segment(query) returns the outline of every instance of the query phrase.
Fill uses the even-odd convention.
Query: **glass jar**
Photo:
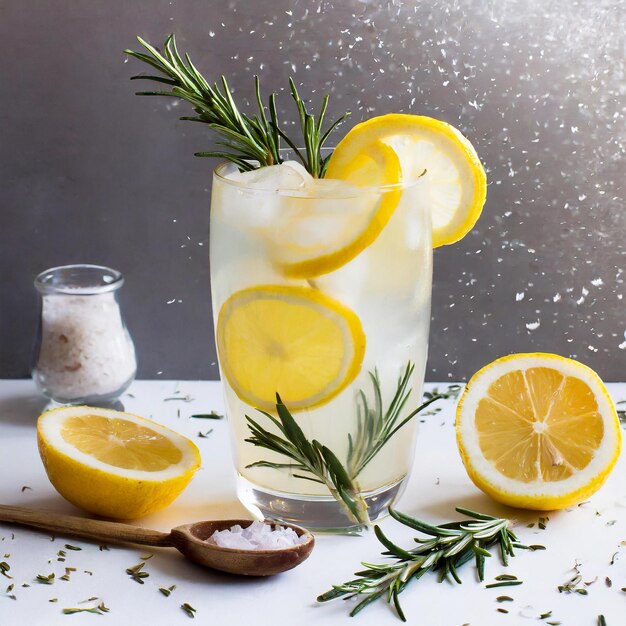
[[[115,401],[127,388],[136,375],[136,359],[134,345],[124,323],[117,298],[117,292],[124,282],[124,277],[119,271],[99,265],[76,264],[47,269],[36,277],[34,284],[41,297],[41,315],[32,377],[41,393],[55,402],[63,404],[100,404]]]

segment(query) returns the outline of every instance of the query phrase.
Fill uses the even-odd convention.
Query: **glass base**
[[[260,487],[239,474],[237,481],[237,494],[240,501],[251,513],[259,518],[275,520],[295,524],[316,532],[351,534],[359,534],[367,526],[356,524],[348,518],[343,507],[330,496],[299,496],[289,493],[273,491],[265,487]],[[363,494],[368,507],[368,513],[372,523],[388,515],[388,509],[400,496],[404,490],[406,477],[397,482]]]

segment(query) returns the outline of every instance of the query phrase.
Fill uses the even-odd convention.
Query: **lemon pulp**
[[[352,382],[360,370],[365,348],[365,339],[359,318],[346,306],[317,290],[300,286],[266,285],[242,290],[230,297],[222,306],[218,317],[217,340],[221,367],[231,387],[242,400],[254,407],[270,411],[274,409],[277,392],[290,410],[300,410],[326,403]]]
[[[65,441],[78,450],[93,457],[106,464],[121,468],[148,471],[160,471],[181,461],[182,453],[168,438],[151,429],[125,419],[116,418],[110,419],[100,416],[89,414],[67,418],[61,428],[61,435]]]

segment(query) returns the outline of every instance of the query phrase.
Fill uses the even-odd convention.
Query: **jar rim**
[[[106,266],[91,264],[70,264],[49,268],[38,274],[34,281],[34,286],[40,294],[96,295],[115,291],[123,285],[125,279],[121,272]]]

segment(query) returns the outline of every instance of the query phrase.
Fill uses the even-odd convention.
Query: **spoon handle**
[[[95,520],[49,512],[39,511],[16,506],[0,505],[0,521],[34,527],[54,534],[67,535],[98,541],[118,543],[131,543],[154,546],[172,546],[170,534],[115,522]]]

